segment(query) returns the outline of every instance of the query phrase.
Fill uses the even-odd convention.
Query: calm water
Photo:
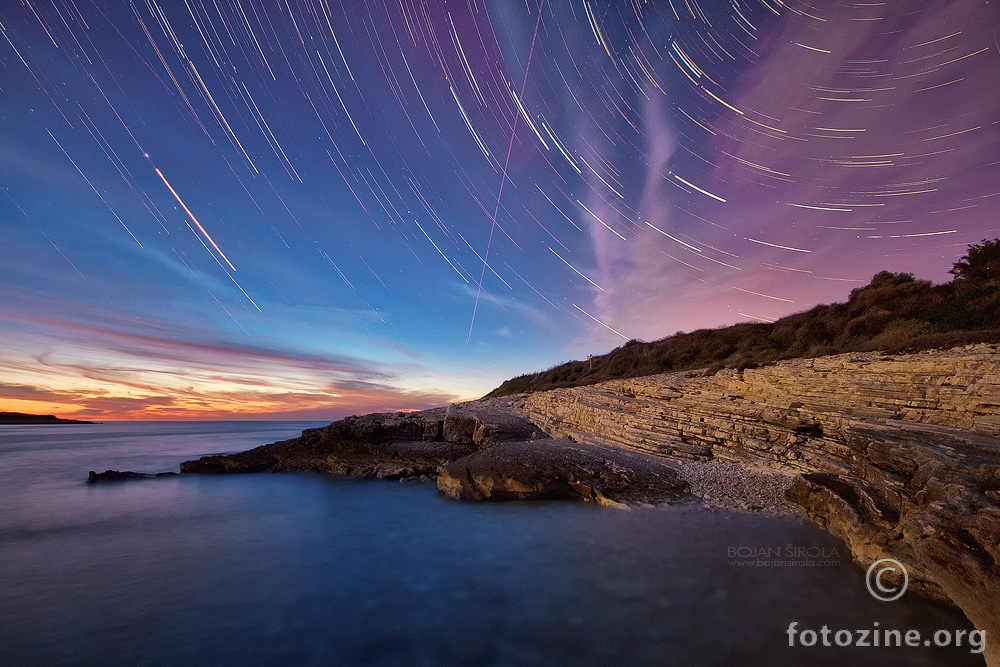
[[[861,568],[851,564],[845,546],[810,524],[796,519],[744,516],[687,506],[623,512],[568,502],[487,504],[458,503],[439,496],[434,486],[338,479],[317,475],[196,476],[114,484],[85,484],[89,469],[175,470],[181,461],[210,453],[229,452],[297,435],[305,423],[139,423],[0,427],[0,665],[627,665],[983,665],[980,657],[952,648],[789,648],[785,631],[791,620],[812,629],[910,628],[931,636],[936,629],[971,628],[960,613],[907,594],[897,602],[881,603],[868,596]],[[789,545],[839,551],[843,565],[830,567],[738,567],[730,564],[729,548],[784,548]]]

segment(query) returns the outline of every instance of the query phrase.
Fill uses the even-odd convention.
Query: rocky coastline
[[[438,489],[452,497],[474,500],[573,498],[619,507],[693,501],[740,511],[801,512],[846,542],[855,561],[865,567],[881,558],[894,558],[907,566],[911,591],[956,604],[988,637],[1000,638],[1000,448],[1000,352],[995,344],[975,346],[894,356],[864,353],[785,361],[758,369],[671,373],[478,401],[425,411],[350,417],[291,439],[236,454],[206,457],[181,464],[181,473],[227,473],[312,471],[393,479],[436,476]],[[1000,667],[1000,652],[994,639],[986,649],[987,664]]]

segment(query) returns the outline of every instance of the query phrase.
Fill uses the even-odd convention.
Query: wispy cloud
[[[186,332],[179,327],[173,337],[166,334],[169,327],[160,322],[156,334],[8,312],[0,320],[0,335],[8,341],[0,355],[0,371],[7,381],[0,385],[0,405],[15,411],[37,404],[39,411],[76,414],[109,419],[159,419],[249,417],[334,419],[350,413],[424,408],[464,398],[443,390],[409,388],[403,376],[414,369],[346,356],[322,354],[229,341],[201,341],[185,339]]]
[[[387,387],[371,386],[360,390],[337,387],[309,392],[293,392],[265,387],[257,387],[241,392],[212,391],[195,388],[171,391],[170,395],[150,394],[138,397],[124,395],[111,389],[90,388],[55,390],[23,385],[0,384],[0,409],[103,419],[161,420],[184,419],[291,419],[334,420],[349,414],[424,409],[454,401],[457,397],[445,393],[413,392]]]

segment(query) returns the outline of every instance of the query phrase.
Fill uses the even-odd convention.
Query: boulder
[[[438,490],[455,498],[481,500],[579,499],[612,506],[672,502],[688,498],[688,484],[679,477],[675,469],[662,460],[613,447],[584,445],[563,439],[544,439],[524,441],[505,441],[446,464],[438,478]]]

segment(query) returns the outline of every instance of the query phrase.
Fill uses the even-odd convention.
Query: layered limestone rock
[[[975,625],[1000,640],[1000,407],[1000,353],[994,345],[977,346],[894,357],[871,353],[785,361],[772,366],[740,372],[727,370],[710,377],[691,372],[659,375],[513,397],[508,404],[552,435],[582,442],[601,442],[677,460],[722,460],[757,468],[765,466],[797,477],[785,497],[800,505],[807,515],[846,541],[855,559],[864,566],[884,557],[896,558],[908,568],[912,589],[957,603]],[[995,638],[986,652],[989,665],[1000,665],[1000,648]]]
[[[609,446],[582,446],[568,440],[554,441],[503,402],[483,400],[415,413],[388,413],[346,418],[325,427],[305,430],[300,437],[266,445],[236,454],[208,456],[181,464],[181,473],[215,474],[310,471],[388,479],[436,476],[439,490],[456,498],[476,500],[578,499],[613,506],[665,502],[689,498],[687,483],[662,459]]]
[[[475,414],[458,406],[413,413],[390,413],[348,417],[324,427],[304,430],[301,437],[265,445],[237,454],[207,456],[181,464],[181,473],[231,473],[313,471],[337,474],[393,478],[436,474],[446,463],[470,454],[480,447],[505,438],[544,436],[532,423],[509,412]]]
[[[842,458],[842,438],[854,424],[913,422],[942,425],[995,437],[1000,436],[1000,354],[990,345],[893,357],[870,353],[785,361],[770,367],[742,371],[724,370],[708,378],[697,372],[675,373],[612,381],[590,386],[535,393],[509,402],[551,435],[615,443],[671,458],[745,461],[750,458],[806,472],[820,464]]]

